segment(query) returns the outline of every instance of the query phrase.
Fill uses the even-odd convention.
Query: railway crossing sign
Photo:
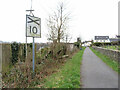
[[[30,37],[41,38],[41,19],[40,18],[28,15],[26,15],[26,37]]]
[[[41,19],[40,18],[29,15],[26,15],[26,57],[27,55],[27,37],[33,37],[33,72],[34,74],[34,70],[35,66],[34,67],[35,63],[34,65],[35,61],[35,45],[34,38],[41,38]],[[31,11],[33,10],[28,10]]]

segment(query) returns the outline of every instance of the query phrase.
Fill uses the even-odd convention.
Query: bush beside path
[[[52,75],[46,78],[43,86],[45,88],[80,88],[81,83],[80,80],[80,67],[82,59],[82,56],[85,48],[82,49],[84,50],[81,50],[76,54],[71,58],[73,59],[68,60],[62,68],[61,66],[61,70],[60,68],[57,73],[55,73]]]

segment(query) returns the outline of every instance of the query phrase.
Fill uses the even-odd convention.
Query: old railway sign
[[[26,15],[26,52],[27,50],[27,37],[33,37],[33,73],[34,71],[34,66],[35,68],[34,64],[35,58],[34,59],[35,55],[35,47],[34,38],[41,38],[41,19],[40,18],[28,15]]]
[[[40,18],[28,15],[26,15],[26,37],[30,37],[41,38],[41,19]]]

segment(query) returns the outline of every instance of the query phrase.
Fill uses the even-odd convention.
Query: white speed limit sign
[[[28,15],[26,15],[26,36],[29,37],[41,38],[41,19],[40,18]]]

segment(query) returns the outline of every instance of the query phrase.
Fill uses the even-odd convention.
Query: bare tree
[[[63,3],[62,1],[58,6],[57,10],[55,11],[54,12],[52,16],[51,14],[47,20],[47,24],[49,31],[48,37],[49,36],[48,40],[53,40],[51,41],[57,40],[58,43],[60,43],[61,39],[64,39],[65,34],[65,30],[66,30],[68,26],[67,25],[70,18],[69,17],[69,13],[65,13],[65,9],[66,10]]]
[[[72,37],[68,32],[64,34],[66,35],[64,36],[65,38],[64,39],[66,43],[69,43],[71,41]]]

